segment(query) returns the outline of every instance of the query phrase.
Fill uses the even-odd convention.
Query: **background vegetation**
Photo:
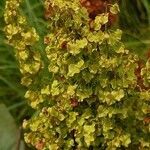
[[[0,141],[0,150],[5,150],[16,149],[16,146],[23,150],[26,149],[23,142],[21,136],[21,131],[20,129],[23,119],[28,118],[33,114],[33,110],[29,107],[24,99],[24,95],[25,89],[24,87],[20,85],[20,74],[17,62],[14,55],[13,48],[7,45],[3,31],[4,23],[3,19],[3,15],[5,0],[1,0],[0,3],[0,134],[1,132]],[[124,32],[123,36],[123,40],[126,46],[134,52],[139,54],[142,59],[146,59],[146,54],[150,49],[150,0],[122,0],[118,3],[120,3],[120,8],[121,10],[119,18],[118,25]],[[22,7],[22,13],[28,16],[28,20],[30,24],[36,28],[38,32],[42,37],[46,31],[46,24],[43,18],[43,8],[41,0],[24,0],[24,3]],[[42,40],[38,46],[42,49],[43,45]]]

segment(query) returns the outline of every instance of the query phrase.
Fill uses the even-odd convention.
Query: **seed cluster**
[[[127,50],[121,40],[122,31],[118,29],[114,30],[101,28],[109,22],[109,11],[96,15],[92,23],[92,31],[89,22],[89,15],[87,9],[82,6],[79,0],[45,0],[44,4],[49,33],[45,37],[43,40],[46,46],[43,50],[47,61],[42,61],[40,50],[34,49],[39,37],[34,27],[30,27],[26,19],[19,10],[20,0],[7,0],[4,15],[6,24],[5,31],[9,44],[15,48],[16,56],[20,66],[20,70],[23,75],[21,83],[29,88],[25,95],[29,103],[36,111],[35,115],[29,120],[25,120],[23,124],[25,131],[25,141],[34,147],[38,150],[87,150],[91,149],[95,150],[104,149],[110,150],[127,149],[140,149],[147,150],[150,148],[149,135],[150,126],[149,121],[150,105],[150,90],[137,89],[137,77],[135,73],[137,66],[138,56]],[[141,72],[145,86],[150,86],[150,64],[148,60]],[[116,14],[119,10],[117,4],[111,5],[110,12]]]

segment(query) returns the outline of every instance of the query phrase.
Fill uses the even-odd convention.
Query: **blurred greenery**
[[[13,144],[16,137],[16,141],[19,135],[19,128],[21,125],[23,119],[28,118],[33,114],[33,110],[29,107],[24,99],[25,88],[20,85],[20,80],[21,76],[18,68],[18,64],[15,58],[15,54],[13,48],[8,45],[3,31],[4,24],[3,15],[4,10],[5,0],[0,0],[0,133],[2,133],[0,140],[0,150],[11,150],[12,148],[8,147],[2,147],[2,142],[4,146],[6,142],[6,146],[11,146],[12,142]],[[138,53],[141,57],[145,59],[145,54],[150,48],[150,0],[122,0],[118,3],[120,3],[120,8],[121,10],[119,18],[119,26],[124,32],[123,36],[123,40],[127,48],[131,49],[133,52]],[[46,29],[47,25],[43,17],[43,6],[41,0],[25,0],[21,8],[21,12],[27,16],[28,21],[31,26],[35,27],[37,31],[41,38],[37,46],[41,51],[44,47],[42,38],[46,33]],[[14,134],[13,138],[9,138]],[[22,150],[26,148],[21,148]],[[14,133],[16,131],[17,133]],[[9,145],[8,143],[9,140]],[[16,145],[17,147],[17,142]]]
[[[24,95],[26,90],[20,83],[21,75],[20,73],[18,64],[15,58],[15,52],[13,48],[7,44],[7,42],[4,34],[3,29],[5,25],[3,15],[4,14],[5,0],[1,0],[0,3],[0,106],[4,107],[4,109],[0,108],[1,109],[6,111],[0,111],[0,127],[0,131],[3,131],[0,140],[0,150],[10,150],[14,148],[14,150],[16,150],[17,145],[19,144],[17,140],[18,136],[19,133],[14,134],[15,133],[15,132],[19,132],[19,128],[21,127],[23,119],[27,119],[31,117],[31,116],[34,112],[27,104],[27,103],[24,99]],[[28,21],[31,26],[35,27],[39,34],[41,38],[37,46],[39,50],[43,50],[43,44],[42,38],[46,33],[45,28],[46,30],[46,24],[44,23],[43,14],[43,6],[40,0],[34,0],[30,1],[28,0],[24,0],[21,10],[22,13],[27,16]],[[1,116],[5,116],[5,118],[2,118]],[[8,142],[9,140],[9,144],[5,144]],[[4,145],[8,146],[4,148]],[[10,131],[14,130],[13,133]],[[12,139],[12,134],[14,135]],[[19,143],[21,141],[21,137],[20,139]],[[17,148],[19,149],[17,150],[23,150],[21,149]],[[2,123],[5,122],[5,125]],[[11,144],[16,144],[14,145]]]
[[[19,150],[25,150],[24,146],[24,142],[21,140],[20,139],[20,131],[17,127],[15,123],[14,119],[9,112],[7,107],[3,104],[0,104],[0,134],[1,132],[0,141],[0,150],[14,150],[18,149],[17,147],[19,146]],[[20,142],[19,143],[19,144],[16,143]]]
[[[146,52],[150,49],[150,1],[148,0],[121,0],[119,1],[120,7],[120,12],[119,21],[120,27],[123,31],[123,40],[127,48],[128,48],[134,52],[138,53],[140,57],[145,59]]]

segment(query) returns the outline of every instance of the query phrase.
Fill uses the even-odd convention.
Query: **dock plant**
[[[26,17],[21,11],[22,0],[6,0],[4,19],[6,24],[4,28],[8,43],[15,48],[15,54],[19,64],[19,68],[22,75],[21,84],[27,87],[25,97],[29,104],[35,111],[32,118],[23,122],[24,136],[26,143],[38,150],[130,150],[150,150],[150,92],[149,88],[144,89],[137,84],[137,75],[135,71],[138,67],[139,57],[126,48],[121,40],[122,30],[109,27],[109,17],[110,13],[116,15],[119,11],[119,6],[115,3],[109,4],[105,12],[96,15],[94,19],[90,19],[87,9],[83,6],[79,0],[46,0],[43,2],[47,25],[47,33],[42,40],[45,46],[42,50],[37,46],[41,38],[35,27],[30,25]],[[139,73],[145,87],[150,87],[150,60],[147,61]]]

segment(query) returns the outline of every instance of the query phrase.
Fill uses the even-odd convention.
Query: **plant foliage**
[[[6,2],[4,18],[6,23],[5,31],[9,44],[15,48],[16,56],[20,65],[20,70],[23,76],[21,83],[27,86],[28,90],[25,95],[29,104],[38,112],[29,120],[25,120],[23,124],[25,131],[25,141],[34,147],[39,150],[85,150],[92,149],[96,150],[103,149],[111,150],[126,149],[141,149],[148,150],[150,147],[150,131],[150,120],[149,116],[150,110],[150,90],[146,90],[138,86],[135,71],[137,67],[138,56],[127,50],[121,40],[122,31],[118,29],[113,30],[108,28],[109,16],[110,11],[115,14],[119,11],[117,4],[110,4],[104,13],[98,14],[90,23],[89,15],[87,9],[82,6],[79,0],[45,0],[44,4],[46,11],[46,16],[48,24],[48,33],[43,40],[47,48],[39,49],[38,42],[41,38],[35,28],[30,25],[25,17],[21,12],[19,8],[22,0],[10,0]],[[146,87],[150,87],[150,59],[142,69],[140,74]]]

